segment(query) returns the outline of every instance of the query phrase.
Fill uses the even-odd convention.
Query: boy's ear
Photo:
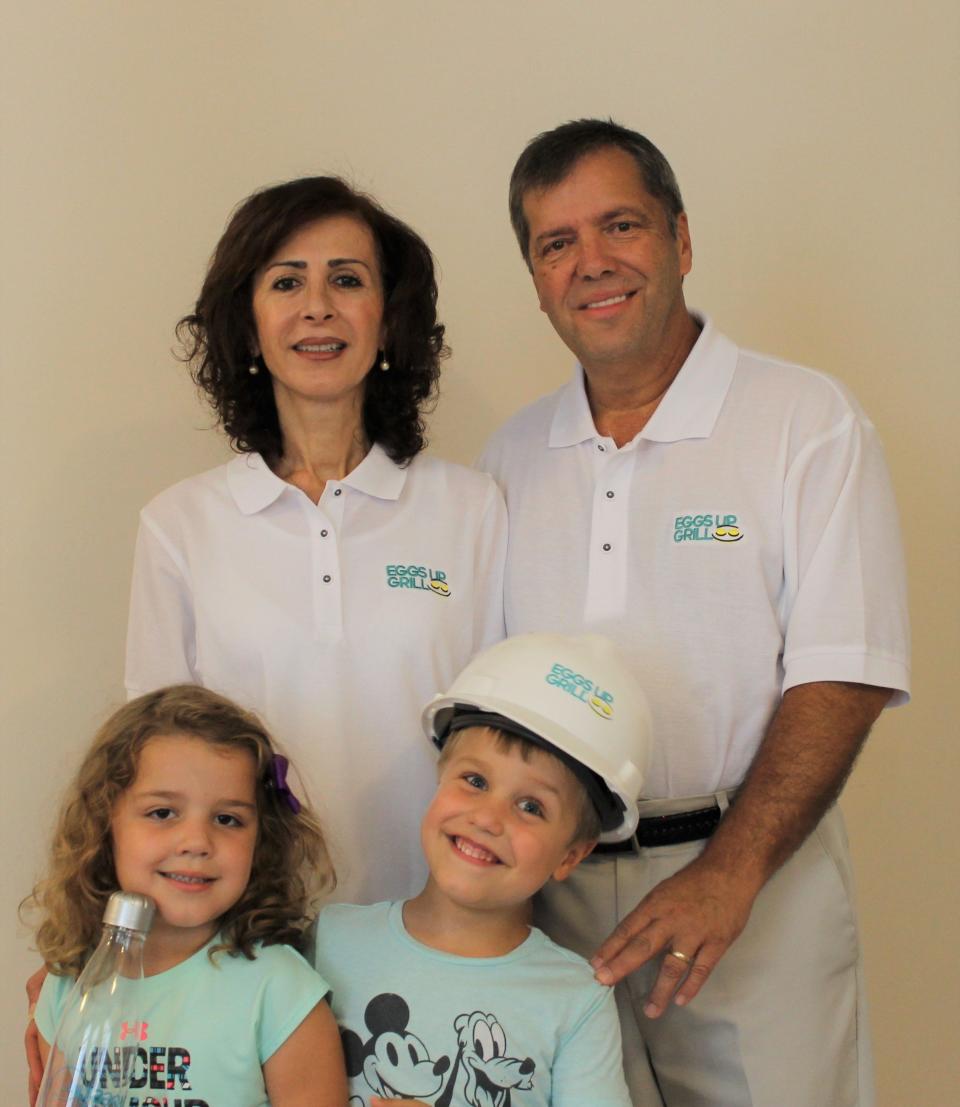
[[[553,880],[564,881],[581,861],[592,852],[597,843],[597,839],[590,839],[573,842],[569,847],[567,853],[552,875]]]

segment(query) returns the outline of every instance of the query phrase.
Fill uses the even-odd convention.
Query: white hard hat
[[[651,750],[651,721],[646,697],[624,659],[610,640],[595,634],[576,636],[536,633],[508,638],[478,655],[463,670],[446,693],[436,696],[423,711],[422,722],[426,734],[441,749],[453,726],[489,725],[521,734],[559,756],[582,780],[601,817],[602,841],[614,842],[630,837],[638,821],[637,803],[645,780]]]

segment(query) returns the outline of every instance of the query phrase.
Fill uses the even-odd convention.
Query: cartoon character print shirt
[[[143,980],[143,1027],[138,1044],[131,1089],[124,1107],[269,1107],[261,1066],[278,1049],[329,990],[325,981],[289,946],[257,947],[254,961],[221,953],[211,963],[206,946],[176,967]],[[36,1011],[37,1025],[46,1042],[52,1042],[61,1011],[74,982],[72,977],[47,976]],[[318,1071],[316,1077],[319,1087],[324,1075]]]
[[[417,942],[404,930],[401,902],[364,907],[333,905],[322,912],[317,924],[316,965],[331,985],[331,1005],[340,1025],[350,1081],[351,1107],[367,1107],[373,1095],[389,1099],[414,1098],[437,1107],[627,1107],[631,1103],[623,1080],[620,1034],[612,990],[599,986],[584,959],[556,945],[535,927],[519,947],[502,958],[466,958],[439,952]]]

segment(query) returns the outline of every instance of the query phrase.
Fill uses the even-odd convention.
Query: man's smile
[[[625,302],[634,295],[634,292],[627,292],[610,296],[604,299],[590,301],[585,303],[580,306],[580,310],[595,310],[621,304]]]

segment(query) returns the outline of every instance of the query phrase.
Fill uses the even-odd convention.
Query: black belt
[[[720,820],[722,812],[718,805],[707,808],[640,819],[634,835],[624,841],[609,843],[598,843],[593,851],[593,855],[633,852],[637,849],[678,844],[707,838],[714,832]]]

